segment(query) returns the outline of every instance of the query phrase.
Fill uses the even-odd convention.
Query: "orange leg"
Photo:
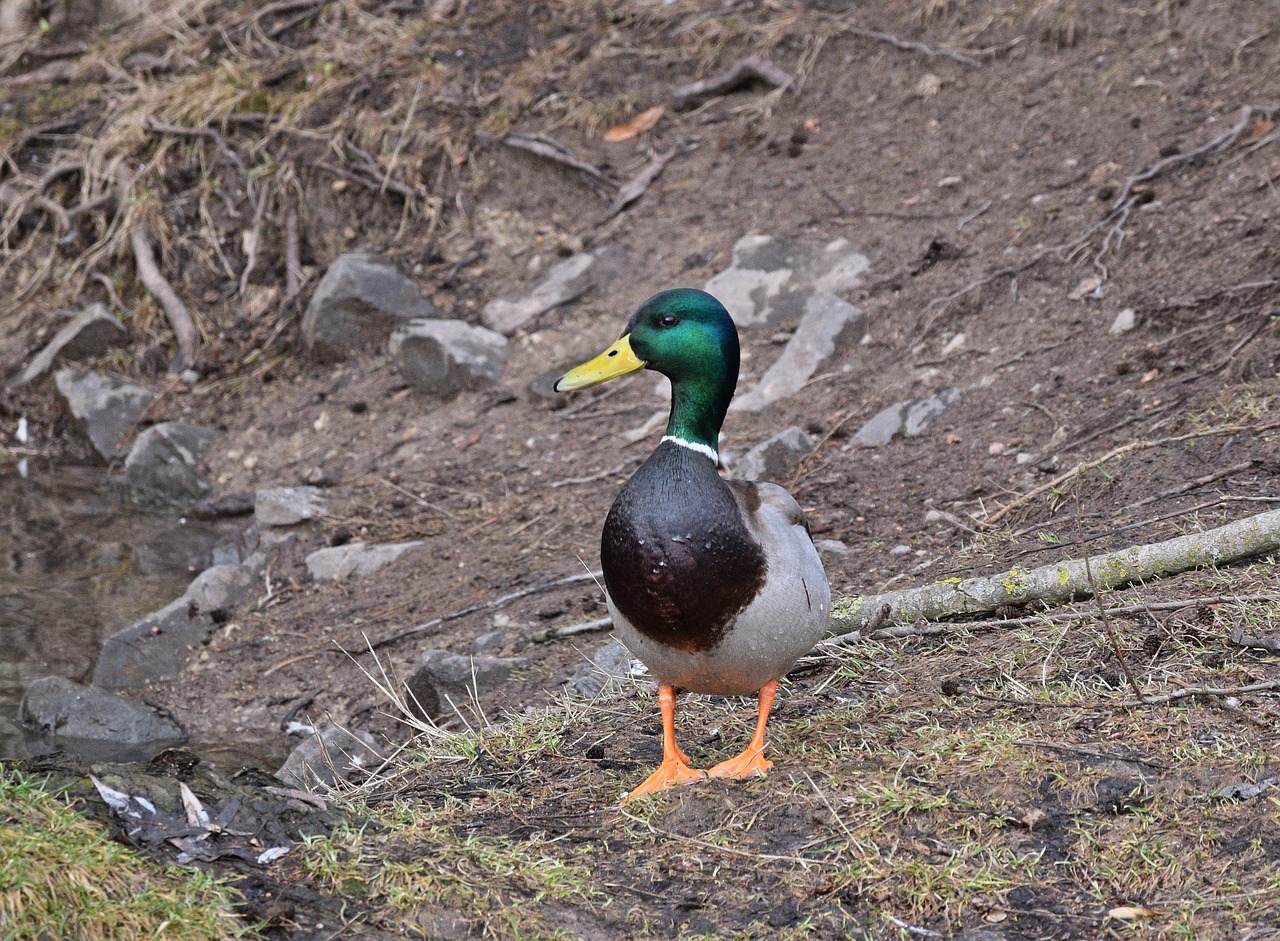
[[[764,776],[772,766],[772,762],[763,756],[766,726],[775,696],[777,685],[776,681],[771,680],[760,689],[758,695],[758,717],[756,731],[747,748],[737,756],[717,764],[707,773],[711,777],[722,777],[743,778],[755,775]]]
[[[630,792],[622,802],[625,803],[644,795],[651,794],[678,785],[706,779],[706,772],[689,768],[689,759],[676,743],[674,724],[676,695],[674,687],[662,684],[659,688],[659,700],[663,726],[663,761],[657,770],[639,786]]]

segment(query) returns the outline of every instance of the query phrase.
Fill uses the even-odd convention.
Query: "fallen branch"
[[[301,275],[302,277],[298,214],[296,209],[290,208],[286,216],[285,227],[286,271],[286,289],[285,298],[286,302],[291,301],[301,292]]]
[[[610,617],[604,617],[563,627],[546,629],[531,635],[530,639],[536,643],[543,643],[562,638],[583,634],[611,630],[613,621]]]
[[[855,35],[889,44],[901,50],[921,53],[928,58],[946,57],[971,67],[980,67],[982,63],[971,56],[961,52],[943,47],[936,48],[919,41],[905,40],[887,33],[856,27],[849,27],[848,31]]]
[[[178,345],[178,353],[170,369],[177,373],[194,366],[197,344],[197,331],[195,323],[189,311],[157,266],[153,250],[145,229],[136,223],[129,231],[130,242],[140,279],[145,287],[161,305],[172,328]]]
[[[1014,569],[992,576],[950,580],[917,588],[876,595],[844,599],[833,605],[831,633],[845,638],[865,630],[876,612],[886,604],[891,607],[890,621],[899,625],[986,613],[1005,605],[1019,606],[1034,602],[1057,604],[1094,595],[1084,561],[1076,558],[1028,570]],[[1098,593],[1208,565],[1224,565],[1280,550],[1280,509],[1242,519],[1217,528],[1143,546],[1135,546],[1088,558]]]
[[[569,576],[547,583],[526,587],[488,601],[480,602],[369,643],[370,650],[389,645],[433,629],[442,624],[481,611],[492,609],[534,594],[582,583],[589,581],[597,582],[602,573],[589,571],[577,575]]]
[[[790,75],[763,57],[756,55],[750,55],[741,59],[727,70],[715,76],[678,87],[672,92],[673,105],[676,110],[686,110],[707,99],[730,92],[753,81],[760,81],[775,88],[784,88],[794,81]]]
[[[1208,696],[1222,697],[1237,696],[1241,694],[1280,688],[1280,679],[1247,685],[1232,687],[1188,687],[1171,693],[1154,696],[1149,696],[1142,700],[1128,700],[1117,705],[1123,706],[1135,706],[1165,703],[1191,697]]]
[[[588,177],[614,189],[618,188],[618,183],[604,173],[595,166],[580,159],[567,147],[544,135],[531,136],[516,134],[512,134],[502,138],[501,143],[505,146],[524,151],[579,171]]]
[[[677,154],[679,148],[673,148],[667,152],[654,154],[645,166],[629,180],[620,187],[609,211],[599,224],[603,224],[617,215],[646,193],[648,188],[661,174],[665,167]]]
[[[1267,634],[1255,635],[1246,634],[1241,626],[1237,625],[1232,630],[1229,636],[1229,640],[1233,645],[1264,650],[1271,653],[1280,654],[1280,631]]]

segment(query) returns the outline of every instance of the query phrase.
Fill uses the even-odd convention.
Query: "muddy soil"
[[[841,540],[851,551],[826,566],[835,595],[865,594],[1160,539],[1270,508],[1280,494],[1276,423],[1280,345],[1280,156],[1274,110],[1280,51],[1266,4],[936,3],[838,4],[553,5],[529,13],[459,4],[438,29],[456,48],[448,84],[423,87],[403,58],[366,73],[380,102],[455,89],[461,78],[521,73],[533,91],[507,119],[513,131],[552,134],[584,159],[626,179],[653,151],[680,150],[646,194],[613,220],[579,173],[496,143],[492,98],[455,134],[466,146],[439,166],[443,200],[429,224],[398,197],[299,173],[307,288],[288,304],[278,244],[252,279],[275,302],[259,311],[233,297],[232,278],[195,249],[200,224],[178,197],[199,160],[173,160],[173,204],[161,208],[186,263],[174,283],[199,305],[204,344],[195,384],[168,381],[165,330],[155,310],[131,354],[108,365],[166,392],[147,420],[179,418],[225,429],[208,461],[218,494],[320,481],[334,512],[281,553],[262,598],[224,625],[181,677],[147,691],[185,725],[194,747],[215,762],[279,762],[294,743],[279,728],[294,709],[399,743],[407,736],[365,671],[407,676],[424,648],[470,652],[481,633],[507,628],[503,652],[531,662],[484,705],[491,719],[553,702],[567,676],[605,640],[594,634],[534,645],[531,634],[604,616],[602,593],[591,584],[537,594],[396,638],[410,629],[509,592],[598,568],[598,531],[613,494],[657,439],[625,440],[666,403],[652,374],[560,399],[545,394],[545,377],[604,348],[639,302],[660,288],[701,285],[728,265],[734,240],[751,233],[850,239],[874,261],[865,283],[845,298],[870,313],[869,337],[796,395],[756,415],[731,413],[723,448],[732,455],[793,424],[820,440],[787,482],[821,538]],[[301,354],[296,326],[306,294],[337,253],[369,249],[397,257],[447,315],[475,322],[486,299],[528,288],[561,254],[598,243],[627,250],[623,277],[517,333],[502,385],[440,402],[417,393],[378,355],[325,366]],[[904,710],[955,720],[942,679],[998,689],[1003,641],[893,641]],[[929,931],[976,927],[1000,937],[1086,937],[1103,928],[1106,905],[1074,901],[1078,883],[1047,887],[1010,923],[946,905],[916,913]],[[603,143],[599,132],[749,54],[763,54],[797,79],[785,91],[749,86],[682,113],[669,108],[653,130],[625,143]],[[718,910],[715,892],[647,919],[592,921],[582,936],[768,933],[764,893]],[[346,584],[311,584],[300,561],[307,549],[350,541],[424,540],[416,560]],[[962,389],[958,403],[920,435],[872,449],[854,447],[852,434],[882,407],[947,387]],[[587,793],[611,801],[652,760],[654,721],[632,708],[602,719],[623,757]],[[869,918],[877,899],[831,893],[816,876],[786,928],[818,905],[812,937],[893,930]],[[32,415],[36,436],[52,453],[71,435],[46,386],[4,394],[4,413]],[[1277,662],[1232,648],[1217,622],[1207,629],[1217,683],[1275,678]],[[1246,703],[1252,722],[1224,709],[1200,713],[1201,732],[1271,740],[1280,706],[1266,699]],[[1077,464],[1143,440],[1163,442],[1057,486],[986,529],[982,522],[1003,505]],[[37,345],[52,288],[11,310],[10,370]],[[830,665],[816,664],[775,722],[837,707]],[[696,836],[734,792],[675,799],[664,830]],[[752,838],[751,853],[799,856],[810,839],[806,815]],[[745,331],[743,390],[771,364],[786,336]],[[1074,653],[1104,686],[1119,674],[1106,644],[1085,639]],[[1120,624],[1124,647],[1140,659],[1158,628],[1139,621]],[[1171,594],[1242,590],[1226,570]],[[369,12],[401,28],[419,7],[395,3]],[[282,36],[284,55],[325,24],[303,21]],[[30,88],[0,90],[10,105],[30,117]],[[1275,592],[1274,572],[1262,567],[1251,590]],[[651,879],[631,901],[668,890]],[[1274,807],[1258,805],[1258,825],[1274,824]],[[1143,677],[1163,675],[1148,649]],[[1124,310],[1137,326],[1110,332]]]

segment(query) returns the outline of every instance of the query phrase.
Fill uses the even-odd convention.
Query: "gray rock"
[[[292,751],[281,768],[276,771],[276,777],[297,788],[312,791],[322,791],[334,788],[352,779],[359,779],[380,765],[384,759],[372,735],[362,731],[353,732],[336,727],[330,727],[304,741]]]
[[[741,328],[774,325],[797,318],[806,312],[808,298],[818,292],[836,294],[850,290],[860,283],[871,262],[846,239],[827,240],[754,235],[741,238],[734,246],[731,267],[708,280],[704,289],[719,298]]]
[[[30,684],[20,706],[19,720],[26,728],[44,734],[85,741],[109,742],[129,746],[159,746],[181,742],[184,737],[180,728],[145,705],[99,688],[85,687],[65,678],[49,676],[37,679]]]
[[[374,544],[355,542],[340,546],[317,550],[306,557],[306,565],[313,580],[318,582],[356,578],[371,574],[395,561],[404,554],[423,545],[421,540],[400,543]]]
[[[604,288],[622,270],[625,254],[621,249],[607,246],[592,251],[579,253],[552,267],[533,289],[526,293],[498,298],[486,305],[482,313],[482,320],[488,328],[508,336],[547,311],[577,299],[594,289]]]
[[[604,692],[620,688],[624,680],[635,675],[643,675],[645,669],[615,637],[602,646],[595,654],[590,662],[580,664],[566,682],[566,691],[571,695],[583,697],[594,697]]]
[[[394,328],[408,320],[434,318],[439,314],[435,305],[421,294],[418,284],[390,261],[373,255],[347,254],[334,261],[317,287],[306,309],[301,326],[303,341],[307,350],[324,360],[335,361],[354,351],[381,351]]]
[[[69,319],[50,341],[33,359],[21,375],[13,384],[15,388],[29,383],[45,376],[56,363],[82,360],[128,344],[128,330],[100,303],[95,303]]]
[[[472,647],[474,654],[491,654],[503,648],[513,639],[512,632],[503,628],[498,628],[479,635],[473,643]]]
[[[128,450],[126,444],[137,422],[156,395],[152,390],[95,372],[68,368],[55,373],[55,385],[77,425],[99,455],[109,461],[124,457]]]
[[[194,650],[206,642],[230,609],[259,587],[259,573],[265,566],[267,554],[262,552],[240,564],[215,565],[198,576],[179,599],[105,639],[95,667],[92,680],[94,686],[108,690],[140,688],[152,682],[177,675],[189,660]]]
[[[418,389],[436,396],[447,397],[466,389],[477,388],[497,382],[501,377],[508,355],[508,342],[501,333],[455,320],[423,320],[411,322],[397,329],[391,336],[388,349],[401,371]]]
[[[776,434],[752,448],[734,465],[734,476],[741,479],[780,482],[792,472],[801,458],[814,447],[814,439],[799,428],[794,426]]]
[[[254,515],[260,526],[269,527],[286,527],[325,516],[327,510],[322,491],[316,487],[306,486],[267,488],[256,491],[254,501]]]
[[[931,422],[949,410],[960,399],[960,390],[954,387],[947,387],[927,397],[907,400],[888,406],[865,423],[854,436],[853,443],[865,447],[875,447],[888,443],[895,435],[902,434],[911,437],[921,434]]]
[[[758,412],[773,403],[796,393],[819,371],[847,349],[857,344],[866,331],[867,317],[865,312],[826,292],[815,292],[805,299],[803,316],[795,332],[781,354],[752,389],[732,401],[731,409]]]
[[[850,555],[852,551],[848,545],[841,540],[831,539],[820,539],[813,542],[821,558],[825,561],[845,558]]]
[[[1109,330],[1109,334],[1118,335],[1132,331],[1137,325],[1136,311],[1132,308],[1125,308],[1118,313]]]
[[[506,681],[515,670],[529,665],[528,659],[522,657],[504,658],[485,655],[467,656],[433,648],[423,653],[414,672],[406,682],[407,696],[411,709],[428,718],[436,718],[467,707],[478,697],[490,691]]]
[[[165,422],[144,430],[135,441],[125,461],[126,483],[130,501],[141,506],[153,508],[186,508],[205,498],[211,492],[211,486],[201,470],[200,463],[209,445],[217,436],[217,431],[180,422]]]

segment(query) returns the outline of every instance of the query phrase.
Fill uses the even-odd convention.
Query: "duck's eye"
[[[678,317],[672,314],[668,314],[660,317],[660,325],[664,327],[674,327],[678,322]]]

